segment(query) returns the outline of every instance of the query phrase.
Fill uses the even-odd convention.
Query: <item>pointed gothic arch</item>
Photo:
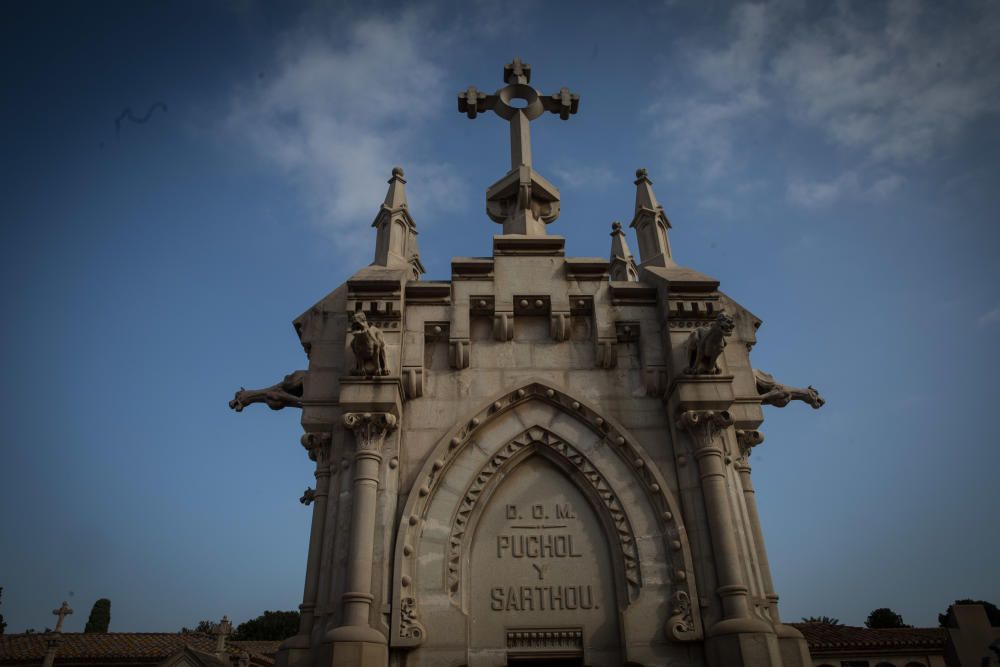
[[[456,624],[466,613],[462,598],[463,553],[473,532],[477,499],[490,488],[490,479],[496,472],[538,453],[561,467],[595,505],[605,525],[608,542],[615,545],[616,570],[623,596],[622,623],[647,622],[650,617],[663,619],[656,636],[644,641],[692,641],[703,637],[690,548],[677,499],[640,444],[622,426],[583,401],[540,380],[500,394],[454,426],[432,450],[413,483],[404,506],[397,532],[393,576],[394,598],[390,643],[397,647],[418,647],[428,639],[420,620],[422,613],[454,614]]]

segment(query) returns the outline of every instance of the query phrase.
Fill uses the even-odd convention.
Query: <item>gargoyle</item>
[[[305,370],[299,370],[285,376],[281,382],[266,388],[255,390],[247,390],[243,388],[236,392],[233,399],[229,403],[229,407],[239,413],[249,404],[264,402],[273,410],[279,410],[285,407],[302,407],[303,383],[306,374]]]
[[[311,487],[307,487],[303,494],[299,499],[300,503],[307,506],[315,500],[316,494],[315,490]]]
[[[783,407],[793,400],[800,400],[817,409],[826,403],[817,390],[810,385],[806,389],[786,386],[779,383],[769,374],[757,369],[753,370],[756,383],[756,387],[761,399],[762,404]]]
[[[367,377],[388,375],[385,348],[385,341],[382,331],[376,326],[368,323],[366,316],[362,311],[351,313],[351,327],[352,339],[350,343],[350,347],[355,357],[355,365],[354,374]]]
[[[719,313],[716,319],[711,325],[697,328],[691,334],[686,343],[689,366],[684,373],[698,375],[705,374],[714,375],[722,372],[717,362],[726,344],[725,338],[733,332],[735,325],[731,317],[723,313]]]

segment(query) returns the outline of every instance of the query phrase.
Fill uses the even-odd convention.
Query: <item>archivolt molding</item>
[[[452,530],[448,545],[447,568],[447,584],[450,596],[456,601],[459,597],[463,566],[462,556],[467,547],[467,530],[480,498],[496,474],[521,452],[530,447],[545,448],[558,454],[575,468],[589,484],[606,511],[616,531],[630,602],[637,597],[642,584],[636,540],[630,523],[622,505],[607,481],[589,459],[550,431],[540,427],[531,427],[507,443],[478,471],[459,504],[452,522]]]
[[[541,382],[533,382],[518,389],[500,394],[469,418],[460,422],[438,442],[415,480],[404,507],[397,537],[394,570],[395,601],[393,609],[391,645],[401,647],[413,647],[422,643],[426,636],[418,620],[415,574],[422,525],[434,494],[449,467],[467,447],[471,446],[477,433],[482,427],[520,405],[533,401],[542,401],[577,419],[597,435],[604,445],[629,466],[656,517],[668,554],[672,554],[669,571],[673,591],[685,594],[674,601],[673,615],[667,627],[668,636],[679,641],[690,641],[702,638],[702,625],[697,606],[682,602],[698,599],[694,583],[688,576],[694,571],[690,548],[679,510],[679,505],[655,466],[646,464],[651,460],[634,438],[614,420],[603,416],[587,404]],[[405,620],[400,612],[406,600]]]

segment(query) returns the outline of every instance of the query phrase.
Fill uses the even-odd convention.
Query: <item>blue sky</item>
[[[229,412],[225,404],[238,386],[264,386],[306,363],[290,321],[372,258],[371,226],[393,164],[403,165],[429,278],[446,279],[451,256],[487,255],[496,226],[484,215],[484,190],[509,167],[507,127],[491,114],[471,121],[456,111],[455,95],[471,84],[489,92],[501,86],[501,66],[517,54],[533,66],[533,85],[549,93],[565,85],[581,96],[580,112],[566,123],[549,114],[532,124],[535,167],[562,190],[562,216],[548,231],[566,236],[571,256],[607,256],[611,221],[631,219],[634,169],[646,166],[671,220],[675,259],[721,280],[723,289],[764,320],[752,361],[786,383],[819,387],[827,406],[767,408],[766,439],[751,460],[770,557],[785,618],[827,614],[856,625],[875,607],[891,606],[909,622],[927,626],[956,597],[1000,600],[998,442],[989,416],[997,407],[1000,225],[1000,6],[995,3],[578,3],[431,3],[408,7],[360,3],[272,5],[234,1],[223,3],[7,3],[0,12],[0,66],[3,72],[0,257],[3,286],[0,493],[0,608],[12,632],[54,625],[50,611],[66,598],[76,610],[65,628],[80,631],[95,598],[111,598],[113,631],[171,631],[226,614],[239,622],[268,609],[293,609],[300,603],[310,514],[296,499],[313,478],[299,440],[298,410]],[[117,120],[126,108],[145,121]]]

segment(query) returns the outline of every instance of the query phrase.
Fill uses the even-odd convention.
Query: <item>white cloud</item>
[[[815,209],[826,207],[846,197],[873,200],[883,200],[901,187],[905,179],[897,174],[888,174],[863,180],[858,171],[851,170],[825,181],[807,181],[800,179],[794,179],[787,184],[786,194],[788,201],[800,207]]]
[[[593,189],[601,190],[607,188],[610,183],[621,180],[605,165],[573,165],[554,167],[553,173],[557,180],[556,186],[574,190]]]
[[[791,203],[807,208],[819,208],[827,206],[842,196],[845,192],[857,190],[857,175],[853,172],[848,172],[830,181],[809,182],[795,180],[788,184],[787,196]]]
[[[408,190],[411,209],[417,219],[461,202],[465,189],[458,171],[450,165],[422,159],[419,153],[420,132],[449,96],[444,84],[444,72],[424,46],[446,39],[421,13],[409,12],[391,20],[373,19],[355,21],[343,35],[333,32],[334,20],[325,26],[310,25],[287,37],[278,55],[273,75],[254,88],[236,91],[227,124],[238,138],[249,143],[263,159],[287,173],[300,187],[307,204],[322,227],[333,234],[345,251],[371,243],[368,226],[385,194],[391,167],[396,163],[405,167],[407,180],[421,184]]]
[[[1000,323],[1000,306],[997,306],[981,315],[978,319],[979,324],[982,326],[994,325]]]
[[[1000,4],[987,2],[944,5],[902,0],[886,5],[835,3],[816,20],[817,6],[791,1],[740,4],[732,9],[723,35],[707,45],[705,35],[696,35],[681,48],[681,60],[694,79],[694,90],[674,85],[649,108],[659,119],[653,131],[666,140],[671,156],[698,167],[705,178],[712,180],[733,169],[736,143],[755,135],[760,123],[796,123],[845,151],[848,172],[873,170],[881,174],[865,177],[878,182],[859,191],[886,197],[904,182],[898,172],[927,161],[950,147],[972,121],[1000,110],[1000,16]],[[822,204],[851,189],[836,180],[823,184],[792,184],[788,195],[804,205]]]

